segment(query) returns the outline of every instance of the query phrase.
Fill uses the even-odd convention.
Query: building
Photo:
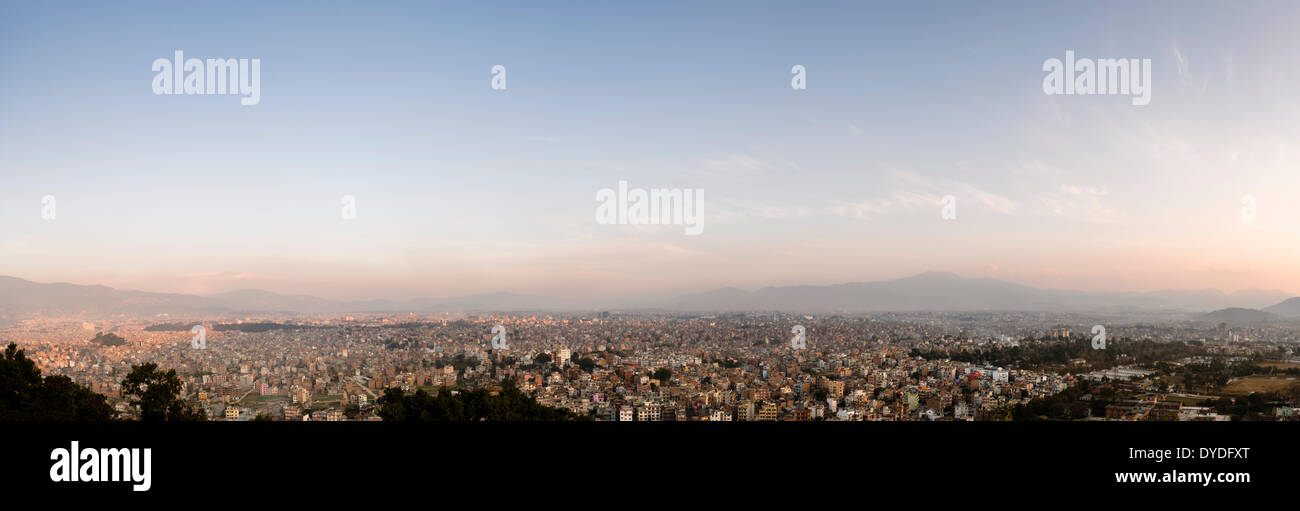
[[[1213,408],[1207,407],[1202,407],[1184,406],[1179,411],[1179,421],[1226,421],[1230,420],[1230,416],[1218,414]]]
[[[1151,409],[1151,403],[1146,401],[1134,400],[1118,400],[1106,406],[1105,415],[1107,419],[1120,420],[1145,420]]]
[[[671,422],[678,421],[682,414],[681,415],[675,406],[669,406],[662,409],[661,414],[661,420]]]
[[[661,408],[657,405],[645,405],[637,409],[637,421],[652,421],[656,422],[661,420]]]
[[[751,421],[756,419],[756,414],[754,402],[746,400],[737,405],[734,420],[741,421]]]
[[[1151,410],[1148,414],[1147,420],[1164,421],[1178,421],[1180,418],[1180,411],[1182,407],[1182,403],[1177,401],[1153,401]]]
[[[843,396],[845,387],[844,382],[840,381],[828,381],[827,386],[828,396],[838,398]]]

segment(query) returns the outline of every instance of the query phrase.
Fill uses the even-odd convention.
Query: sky
[[[213,3],[6,2],[0,9],[0,274],[35,280],[202,294],[249,288],[336,298],[446,297],[501,292],[588,298],[669,296],[730,286],[745,288],[883,280],[935,269],[1044,287],[1098,291],[1300,289],[1300,2],[896,2],[225,2]],[[242,107],[236,95],[155,95],[151,65],[179,50],[192,58],[257,58],[261,67],[259,104]],[[602,225],[596,221],[597,192],[623,181],[635,188],[704,189],[703,233],[688,236],[681,225]],[[1043,90],[1045,60],[1065,58],[1068,50],[1080,58],[1151,59],[1151,102],[1137,107],[1124,95],[1048,95]],[[794,65],[805,67],[806,90],[791,88]],[[341,218],[342,196],[355,197],[355,219]],[[496,64],[506,68],[506,89],[491,88]],[[955,219],[943,218],[943,196],[955,198]],[[56,199],[53,219],[42,218],[46,195]]]

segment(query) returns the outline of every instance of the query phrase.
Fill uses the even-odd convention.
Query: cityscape
[[[1209,493],[1272,507],[1291,499],[1300,403],[1300,56],[1300,1],[1144,0],[1133,2],[889,0],[557,2],[542,0],[231,0],[215,2],[0,0],[0,390],[0,482],[44,504],[218,501],[224,505],[441,503],[454,496],[503,507],[594,506],[717,488],[770,507],[774,495],[825,505],[895,501],[934,506],[1188,499],[1202,508]]]
[[[14,343],[46,376],[61,375],[107,398],[115,419],[141,420],[140,397],[124,390],[124,379],[146,362],[174,373],[180,384],[175,400],[208,421],[334,421],[439,420],[434,417],[393,411],[400,396],[515,392],[543,407],[570,412],[563,419],[601,421],[1032,421],[1036,420],[1291,421],[1300,396],[1300,320],[1261,310],[1238,308],[1197,315],[1161,314],[1135,321],[1115,313],[1078,314],[1044,311],[884,312],[871,313],[679,312],[649,310],[379,313],[227,313],[205,317],[113,317],[93,322],[64,317],[13,320],[0,333],[0,343]]]

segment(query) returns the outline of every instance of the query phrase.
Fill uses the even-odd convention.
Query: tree
[[[91,341],[91,342],[107,346],[122,346],[127,344],[127,340],[115,334],[99,332]]]
[[[670,379],[672,375],[672,371],[667,368],[660,368],[655,370],[653,374],[654,379],[658,379],[661,383],[666,385]]]
[[[43,377],[33,361],[27,358],[23,350],[18,350],[16,344],[10,343],[0,359],[0,421],[104,421],[113,419],[116,414],[104,396],[76,383],[66,376],[59,375]]]
[[[162,371],[157,368],[157,363],[150,363],[133,366],[132,370],[122,382],[122,394],[139,410],[141,421],[187,421],[206,420],[206,413],[202,410],[194,410],[180,397],[182,385],[174,370]]]

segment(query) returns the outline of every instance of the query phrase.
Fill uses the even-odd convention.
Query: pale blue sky
[[[931,2],[637,2],[224,2],[208,4],[71,2],[0,4],[0,176],[0,275],[158,290],[207,293],[249,287],[341,297],[445,296],[500,291],[565,295],[671,294],[727,286],[818,284],[891,278],[934,268],[1043,286],[1105,290],[1261,287],[1300,291],[1298,97],[1300,3],[1288,2],[1178,2]],[[685,237],[680,228],[595,225],[595,192],[623,180],[640,187],[705,188],[705,234]],[[1150,58],[1153,64],[1152,104],[1134,108],[1125,96],[1045,96],[1041,63],[1070,51],[1091,58]],[[260,58],[261,104],[242,108],[234,96],[154,96],[150,63],[179,49],[194,58]],[[940,220],[938,196],[958,197],[958,220]],[[1239,215],[1243,194],[1258,197],[1258,218],[1250,225]],[[490,68],[500,63],[508,69],[508,90],[490,90]],[[358,220],[339,219],[339,197],[357,196]],[[56,220],[40,219],[40,198],[50,193],[59,201]],[[790,90],[790,67],[808,68],[808,90]]]

